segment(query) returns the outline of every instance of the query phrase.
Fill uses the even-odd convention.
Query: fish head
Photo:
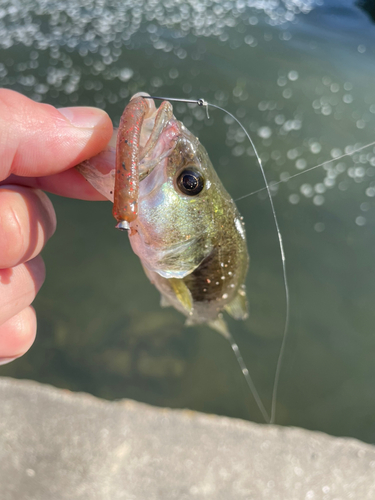
[[[147,116],[142,126],[140,143],[141,147],[139,170],[140,170],[139,210],[137,219],[130,224],[129,236],[133,250],[140,258],[143,264],[148,270],[153,271],[166,278],[182,278],[194,271],[212,250],[221,218],[225,216],[228,206],[234,204],[223,187],[212,165],[205,149],[197,138],[179,121],[174,117],[172,105],[165,101],[160,108]],[[164,122],[155,135],[156,120]],[[160,112],[166,115],[160,120]]]

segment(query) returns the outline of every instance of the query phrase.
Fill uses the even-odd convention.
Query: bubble
[[[287,182],[290,178],[290,173],[288,172],[282,172],[280,175],[280,181],[285,182]]]
[[[354,167],[350,167],[347,172],[347,174],[350,178],[354,178],[355,176],[355,169]]]
[[[364,177],[365,175],[365,169],[362,167],[356,167],[354,170],[354,176],[357,177]]]
[[[345,94],[342,99],[343,99],[343,102],[349,104],[353,102],[353,96],[350,94]]]
[[[294,149],[288,150],[287,155],[288,158],[292,160],[298,157],[299,155],[298,151],[295,147]]]
[[[366,46],[361,44],[362,45],[358,45],[357,49],[359,53],[363,53],[366,52]]]
[[[296,161],[295,165],[298,170],[302,170],[306,168],[307,164],[306,160],[302,158],[301,158]]]
[[[332,188],[336,183],[335,179],[333,179],[326,177],[323,182],[326,187],[328,188]]]
[[[312,197],[314,193],[313,190],[312,186],[310,184],[304,183],[300,188],[300,193],[306,197]]]
[[[346,168],[346,164],[343,162],[341,162],[337,164],[335,168],[337,171],[337,172],[341,173],[345,172]]]
[[[332,108],[329,104],[322,106],[321,112],[323,115],[328,116],[332,113]]]
[[[300,130],[302,126],[302,124],[301,120],[297,120],[297,119],[292,121],[292,129],[295,130]]]
[[[244,146],[240,145],[236,145],[232,150],[232,155],[236,157],[242,156],[244,154],[245,150]]]
[[[258,136],[264,139],[267,139],[271,137],[272,133],[272,131],[270,127],[264,126],[262,127],[260,127],[257,131]]]
[[[314,225],[314,228],[317,233],[318,232],[323,232],[325,229],[325,224],[321,222],[319,222]]]
[[[162,86],[163,85],[163,81],[160,77],[156,76],[152,78],[151,77],[151,82],[150,82],[152,86],[157,88]]]
[[[285,116],[281,114],[280,114],[275,117],[275,120],[274,120],[277,125],[283,125],[283,124],[285,121]]]
[[[313,199],[313,203],[317,206],[320,206],[324,204],[325,200],[323,196],[321,195],[315,195]]]
[[[317,110],[321,108],[321,103],[320,99],[317,99],[313,101],[312,105],[313,109]]]
[[[187,51],[182,48],[177,48],[175,51],[175,53],[179,59],[185,59],[187,56]]]
[[[355,220],[355,223],[359,226],[364,226],[366,223],[366,218],[362,216],[358,216]]]
[[[292,34],[291,33],[286,31],[287,32],[280,33],[280,39],[283,40],[287,41],[291,40],[292,36]]]
[[[48,92],[49,88],[50,87],[44,84],[37,84],[34,89],[35,91],[36,92],[40,94],[44,94]]]
[[[313,154],[317,154],[320,153],[321,149],[322,149],[321,144],[317,142],[312,142],[314,143],[310,144],[310,150]]]
[[[244,39],[245,43],[249,45],[252,45],[253,44],[255,40],[253,36],[249,35],[247,35]]]
[[[368,187],[365,192],[368,197],[375,197],[375,188],[373,187]]]
[[[172,68],[169,72],[169,77],[172,79],[176,79],[179,75],[179,73],[177,69],[176,68]]]
[[[285,86],[287,84],[287,80],[286,77],[282,76],[283,77],[279,77],[277,81],[277,85],[280,86]]]
[[[319,183],[314,186],[314,188],[315,192],[319,194],[323,194],[326,190],[326,186],[322,183]]]
[[[293,70],[288,73],[288,79],[291,81],[296,81],[299,77],[299,75],[297,71]]]
[[[287,88],[282,92],[282,96],[286,99],[287,99],[291,98],[293,94],[291,89]]]
[[[123,82],[127,82],[133,77],[134,73],[134,72],[132,69],[128,68],[124,68],[120,70],[119,75],[119,79]]]
[[[335,93],[339,91],[340,87],[337,83],[332,83],[334,84],[331,84],[330,88],[331,92]]]
[[[289,201],[290,203],[295,205],[296,203],[297,205],[300,200],[300,196],[297,194],[291,194],[289,197]]]
[[[369,202],[365,202],[361,203],[360,207],[361,211],[367,212],[366,211],[370,210],[371,207]]]
[[[333,148],[330,153],[332,158],[336,158],[342,155],[342,153],[341,149],[337,148]]]
[[[362,129],[364,129],[366,125],[366,122],[362,119],[361,119],[356,122],[356,124],[357,128]]]

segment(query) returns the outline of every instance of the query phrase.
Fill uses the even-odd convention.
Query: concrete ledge
[[[32,382],[1,378],[0,384],[0,500],[57,500],[61,499],[110,500],[126,499],[159,500],[207,499],[218,500],[261,499],[276,500],[342,500],[346,499],[371,500],[375,499],[375,447],[352,439],[336,438],[320,433],[294,428],[260,425],[238,420],[177,410],[161,409],[130,401],[109,402],[84,394],[76,394]]]

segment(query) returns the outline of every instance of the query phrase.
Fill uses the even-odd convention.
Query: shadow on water
[[[5,0],[1,1],[0,78],[2,85],[57,106],[89,104],[105,108],[116,123],[130,95],[140,90],[161,95],[192,98],[202,97],[235,113],[254,137],[270,181],[278,181],[332,158],[330,164],[272,188],[285,246],[291,295],[291,324],[280,384],[277,422],[375,441],[375,399],[373,394],[375,339],[373,332],[375,287],[373,257],[375,242],[375,152],[372,148],[335,162],[340,155],[374,140],[375,90],[365,82],[374,81],[374,26],[359,5],[370,12],[371,2],[307,1],[281,2],[277,10],[270,1],[257,8],[251,2],[204,5],[200,2],[136,3],[112,2],[100,7],[88,4],[22,2],[22,9]],[[80,202],[51,196],[58,215],[58,230],[43,252],[47,268],[47,280],[35,302],[40,327],[35,346],[21,360],[1,368],[1,374],[29,378],[74,390],[83,390],[108,399],[128,397],[158,405],[193,409],[262,421],[226,341],[205,326],[184,329],[182,317],[172,309],[160,309],[158,294],[148,281],[125,236],[115,230],[109,204]],[[263,192],[237,202],[245,220],[251,260],[247,284],[251,311],[248,321],[229,323],[266,407],[270,407],[274,372],[286,313],[278,243],[268,203]],[[177,103],[175,113],[202,141],[228,190],[235,199],[264,186],[251,150],[241,131],[231,120],[215,111],[207,121],[204,110]]]

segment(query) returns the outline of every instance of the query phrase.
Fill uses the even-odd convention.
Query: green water
[[[272,8],[273,2],[238,2],[102,2],[80,1],[75,8],[68,2],[0,1],[0,83],[36,99],[59,106],[75,104],[103,106],[117,123],[129,96],[140,90],[160,95],[204,98],[235,113],[253,135],[270,181],[278,181],[374,141],[375,111],[375,29],[369,14],[352,0],[298,1]],[[150,285],[124,234],[114,230],[110,204],[84,202],[51,196],[57,212],[58,230],[43,252],[48,277],[35,302],[39,323],[37,340],[29,353],[20,360],[0,368],[1,375],[32,379],[76,391],[85,391],[107,399],[130,398],[161,406],[183,407],[262,422],[227,341],[205,326],[185,329],[183,317],[171,309],[160,309],[158,292]],[[375,442],[375,307],[374,261],[375,231],[375,149],[370,147],[355,155],[339,160],[278,185],[274,199],[285,246],[291,298],[291,319],[278,396],[277,422]],[[274,374],[283,330],[285,303],[280,254],[269,203],[262,192],[237,202],[246,224],[251,264],[247,283],[251,314],[246,322],[228,321],[266,408],[270,408]],[[237,127],[216,110],[208,121],[202,109],[177,105],[174,111],[202,141],[228,190],[235,199],[263,187],[262,179],[249,146]]]

